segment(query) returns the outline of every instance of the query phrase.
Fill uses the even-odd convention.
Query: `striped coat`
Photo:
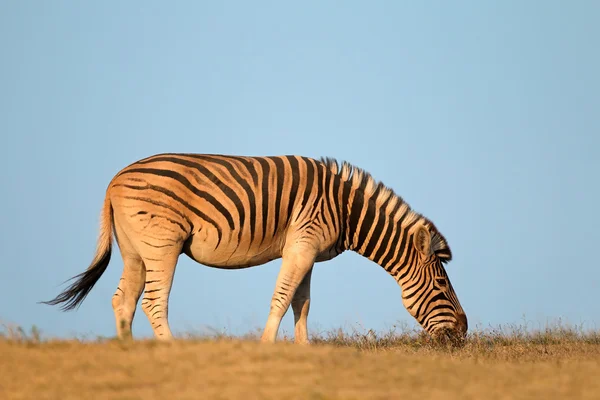
[[[403,304],[424,329],[435,336],[463,337],[467,330],[467,319],[443,267],[453,257],[446,240],[431,221],[412,210],[405,201],[366,172],[345,162],[339,163],[332,159],[317,160],[298,156],[255,157],[191,154],[159,154],[138,161],[121,170],[109,183],[103,207],[97,253],[89,268],[77,276],[71,286],[47,304],[63,304],[63,309],[72,309],[81,303],[108,266],[114,234],[124,263],[124,271],[112,301],[118,337],[129,338],[136,305],[143,291],[142,308],[150,321],[157,338],[170,339],[172,335],[168,322],[168,300],[177,261],[182,252],[201,264],[217,268],[234,269],[257,266],[278,258],[282,261],[262,339],[269,342],[274,341],[283,316],[291,304],[294,313],[296,343],[308,342],[307,319],[310,303],[310,282],[314,263],[329,260],[347,250],[355,251],[382,266],[401,286]]]

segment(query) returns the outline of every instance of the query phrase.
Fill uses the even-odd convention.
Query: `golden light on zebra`
[[[352,250],[382,266],[401,286],[403,305],[426,331],[435,336],[463,337],[467,331],[467,319],[444,268],[453,256],[447,241],[430,220],[411,209],[403,199],[363,170],[347,163],[327,158],[319,160],[297,156],[251,157],[199,154],[159,154],[138,161],[121,170],[108,185],[101,217],[100,234],[95,258],[86,271],[74,277],[71,285],[48,304],[62,304],[63,309],[73,309],[82,302],[109,264],[114,233],[124,264],[122,276],[112,299],[118,338],[130,337],[133,317],[139,298],[143,295],[141,305],[158,339],[171,339],[172,335],[168,320],[168,301],[178,257],[183,253],[203,265],[226,269],[235,269],[257,266],[278,258],[282,260],[262,338],[266,342],[275,341],[281,320],[291,304],[295,322],[295,342],[308,343],[307,319],[310,306],[310,283],[314,264],[332,259],[346,250]]]

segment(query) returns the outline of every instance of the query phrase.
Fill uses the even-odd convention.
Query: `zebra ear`
[[[429,256],[432,254],[431,241],[431,235],[429,231],[425,226],[421,225],[417,229],[414,235],[414,243],[415,247],[419,253],[424,256]]]

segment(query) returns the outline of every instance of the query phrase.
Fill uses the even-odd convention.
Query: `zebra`
[[[71,310],[79,306],[107,268],[110,260],[114,234],[123,262],[123,272],[112,300],[118,339],[132,339],[131,326],[139,299],[144,291],[141,306],[151,324],[155,338],[165,340],[173,339],[168,320],[168,303],[178,257],[183,253],[202,265],[224,269],[239,269],[261,265],[282,258],[261,342],[275,342],[282,319],[291,305],[294,316],[294,343],[309,344],[307,322],[310,305],[310,284],[314,264],[332,259],[347,250],[353,251],[382,266],[400,285],[403,306],[432,337],[465,338],[468,328],[467,319],[444,267],[452,258],[450,247],[433,222],[414,210],[399,196],[364,170],[348,162],[326,157],[318,159],[295,155],[258,157],[210,154],[161,153],[137,161],[119,171],[108,184],[101,214],[100,229],[95,256],[87,270],[71,278],[74,282],[52,300],[42,302],[51,305],[62,304],[61,310]]]

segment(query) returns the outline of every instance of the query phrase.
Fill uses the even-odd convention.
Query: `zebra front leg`
[[[314,252],[304,249],[285,250],[282,259],[282,265],[277,280],[271,303],[269,315],[261,339],[262,342],[274,342],[276,338],[281,321],[289,307],[293,297],[304,278],[313,266],[315,258]]]
[[[310,306],[310,284],[313,267],[306,274],[295,293],[292,299],[292,308],[294,313],[295,329],[295,343],[300,344],[309,344],[308,338],[307,319]]]
[[[144,287],[145,275],[145,269],[141,258],[132,256],[123,255],[124,268],[118,287],[112,298],[112,305],[114,312],[116,324],[117,337],[122,340],[132,338],[131,328],[137,304]]]
[[[173,338],[168,321],[168,302],[178,257],[170,255],[163,260],[153,259],[143,259],[146,266],[146,271],[145,292],[142,301],[142,307],[147,317],[151,324],[155,337],[160,340],[169,340]]]

